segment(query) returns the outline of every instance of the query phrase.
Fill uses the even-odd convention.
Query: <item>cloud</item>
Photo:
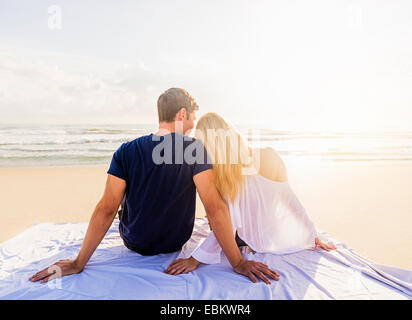
[[[30,59],[14,54],[0,54],[0,116],[4,119],[13,119],[17,117],[21,120],[37,120],[53,118],[87,119],[97,121],[101,119],[116,118],[138,117],[142,120],[153,117],[153,108],[158,92],[154,92],[153,77],[150,70],[141,63],[134,65],[117,64],[112,62],[84,57],[79,57],[47,53]]]

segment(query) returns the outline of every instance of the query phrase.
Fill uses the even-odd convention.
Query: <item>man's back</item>
[[[114,154],[108,173],[126,181],[125,199],[120,221],[119,229],[126,246],[142,255],[150,255],[178,251],[190,237],[193,229],[195,214],[196,192],[193,176],[198,173],[213,167],[207,163],[207,153],[201,145],[202,154],[194,158],[201,161],[192,162],[193,157],[185,157],[185,150],[193,155],[201,149],[195,147],[200,141],[175,133],[171,133],[164,136],[148,135],[123,144]]]

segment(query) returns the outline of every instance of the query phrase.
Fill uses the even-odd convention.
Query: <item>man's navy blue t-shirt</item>
[[[126,181],[125,197],[120,218],[119,231],[127,247],[143,255],[152,255],[180,250],[190,237],[193,230],[195,216],[196,192],[193,176],[201,172],[213,168],[206,151],[201,141],[175,133],[171,133],[164,136],[150,134],[122,144],[113,156],[108,173]]]

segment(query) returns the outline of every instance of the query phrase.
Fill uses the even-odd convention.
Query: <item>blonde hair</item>
[[[248,166],[250,148],[245,140],[236,129],[219,115],[216,113],[207,113],[199,119],[196,127],[195,136],[202,141],[213,164],[213,172],[217,188],[222,197],[228,199],[233,202],[243,187],[244,183],[244,177],[242,174],[242,167]],[[227,143],[227,138],[229,138],[229,143]]]

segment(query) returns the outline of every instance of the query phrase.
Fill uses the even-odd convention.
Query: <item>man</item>
[[[75,260],[61,260],[32,276],[31,281],[47,282],[57,277],[57,273],[48,273],[59,268],[61,276],[64,276],[81,272],[111,225],[124,197],[120,218],[119,231],[126,247],[143,255],[151,255],[178,251],[190,237],[193,230],[195,214],[196,189],[205,208],[211,227],[228,260],[236,272],[249,277],[254,283],[259,278],[270,284],[269,278],[278,280],[279,275],[262,263],[243,259],[234,237],[228,209],[216,188],[212,172],[212,165],[208,163],[206,150],[201,146],[204,155],[202,160],[189,164],[182,154],[196,142],[199,148],[199,141],[183,135],[193,129],[198,106],[193,98],[183,89],[171,88],[162,94],[158,99],[159,129],[156,133],[141,137],[123,144],[114,154],[108,172],[105,190],[93,213],[81,248]],[[176,270],[169,268],[164,271],[173,275]]]

